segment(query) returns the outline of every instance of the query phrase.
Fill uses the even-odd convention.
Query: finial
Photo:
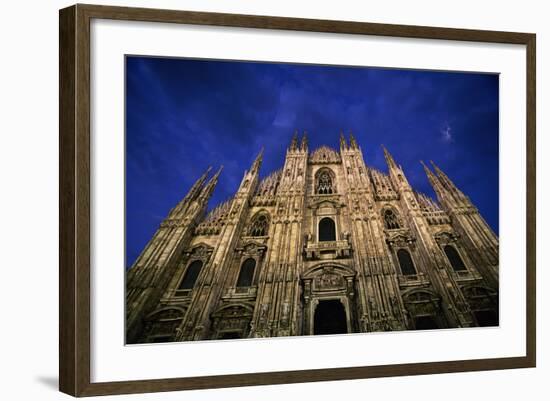
[[[383,144],[381,146],[383,150],[387,165],[388,164],[389,169],[396,168],[397,168],[397,166],[393,158],[389,152],[385,147]]]
[[[350,147],[351,147],[357,150],[358,146],[352,131],[350,129]]]
[[[441,169],[432,161],[434,160],[430,160],[430,163],[438,175],[443,175],[443,176],[445,175]]]
[[[223,170],[223,164],[214,175],[208,182],[205,186],[201,192],[201,198],[206,202],[210,197],[213,192],[215,187],[217,184],[220,175],[222,170]]]
[[[429,168],[424,162],[423,160],[420,160],[420,162],[423,167],[425,172],[428,176],[429,178],[434,175],[433,174],[431,170]]]
[[[298,134],[298,130],[295,130],[295,131],[292,138],[290,146],[291,151],[292,150],[296,150],[297,148]]]
[[[430,159],[430,163],[438,176],[445,182],[443,183],[449,184],[447,185],[452,186],[454,185],[443,171],[431,160]]]
[[[307,150],[308,141],[307,136],[307,131],[304,131],[301,142],[301,146],[300,146],[303,151]]]
[[[217,172],[214,175],[210,180],[208,184],[209,186],[212,182],[214,186],[216,184],[221,173],[224,167],[225,166],[221,165]]]
[[[344,134],[342,130],[340,130],[340,147],[343,149],[347,148],[347,144],[346,141]]]
[[[262,145],[262,147],[255,160],[254,161],[250,170],[250,173],[254,174],[258,172],[263,158],[264,147]]]

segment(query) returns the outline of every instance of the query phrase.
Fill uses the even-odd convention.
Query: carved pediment
[[[337,209],[341,208],[346,205],[340,201],[341,196],[337,194],[330,195],[315,195],[310,198],[309,208],[316,210],[325,209]]]
[[[440,309],[441,297],[432,291],[425,289],[421,290],[415,290],[407,292],[403,295],[404,306],[412,316],[431,315],[437,315]]]
[[[188,309],[175,306],[171,306],[167,307],[164,307],[157,309],[150,313],[146,316],[145,320],[168,320],[183,319],[183,318],[187,310]]]
[[[225,305],[218,309],[211,315],[213,318],[236,319],[244,317],[250,317],[253,313],[254,308],[250,305],[242,303],[237,304],[231,304]]]
[[[434,235],[435,241],[442,245],[444,244],[448,244],[456,241],[459,237],[459,235],[453,232],[446,231],[442,231]]]
[[[404,293],[403,298],[405,303],[431,302],[438,302],[441,298],[440,296],[432,291],[425,289],[420,290],[412,290]]]
[[[466,298],[476,298],[493,297],[497,296],[497,292],[491,288],[484,286],[475,284],[461,288],[463,293]]]
[[[188,250],[183,253],[186,254],[186,255],[195,259],[199,259],[204,260],[208,259],[212,253],[214,248],[204,243],[200,243],[195,245]]]
[[[325,275],[326,279],[330,279],[333,275],[337,275],[343,278],[353,277],[357,274],[354,270],[347,266],[342,264],[332,262],[328,262],[319,264],[311,268],[306,272],[302,275],[302,279],[316,279],[317,277]]]
[[[240,252],[247,255],[262,255],[266,252],[267,246],[263,243],[259,241],[255,240],[251,240],[246,242],[236,249],[237,252]]]
[[[337,151],[327,146],[322,146],[312,152],[309,159],[311,163],[327,164],[332,163],[341,163],[341,158]]]
[[[416,240],[412,235],[408,229],[400,229],[398,230],[384,230],[387,236],[386,240],[387,244],[391,247],[407,247],[414,244]]]

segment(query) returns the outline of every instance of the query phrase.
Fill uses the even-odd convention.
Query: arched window
[[[256,262],[253,258],[247,258],[241,266],[241,267],[237,282],[237,287],[248,287],[252,286],[253,282],[254,274],[255,270]]]
[[[445,247],[444,245],[444,251],[447,257],[450,262],[453,269],[453,270],[458,271],[462,271],[466,270],[466,268],[464,264],[462,259],[457,251],[454,247],[450,245],[446,245]]]
[[[193,288],[199,275],[203,265],[203,262],[199,260],[194,260],[188,267],[183,278],[178,286],[178,290],[189,290]]]
[[[318,175],[316,192],[319,194],[330,194],[334,193],[333,187],[332,178],[329,172],[325,170],[326,171],[323,171]]]
[[[319,220],[319,241],[336,241],[336,235],[335,222],[330,218],[326,217]]]
[[[399,261],[401,271],[403,275],[416,275],[417,273],[413,262],[410,254],[407,250],[403,249],[399,249],[397,252],[397,256]]]
[[[388,209],[384,211],[384,217],[385,227],[388,229],[396,229],[400,228],[398,219],[395,213],[390,209]]]
[[[268,217],[262,214],[255,217],[252,222],[249,231],[249,235],[254,237],[265,236],[268,234],[269,222]]]

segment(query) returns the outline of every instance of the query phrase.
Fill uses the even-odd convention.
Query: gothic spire
[[[390,170],[398,168],[392,156],[388,151],[383,144],[381,145],[383,150],[386,162]]]
[[[430,160],[430,162],[443,185],[450,192],[460,201],[465,201],[469,202],[469,200],[456,186],[450,179],[434,162]]]
[[[452,182],[444,172],[431,160],[430,159],[430,164],[431,164],[434,170],[442,182],[447,188],[447,189],[452,190],[456,189],[456,188]]]
[[[427,167],[425,163],[421,160],[420,162],[422,165],[430,183],[431,184],[439,199],[443,196],[444,188],[441,183],[437,176],[433,174],[431,170]]]
[[[186,196],[186,199],[194,197],[199,191],[199,190],[203,185],[213,166],[209,166],[206,170],[193,185]]]
[[[182,211],[188,203],[194,199],[199,196],[207,177],[211,170],[213,166],[209,166],[205,172],[197,179],[190,189],[186,195],[177,205],[170,213],[177,213]]]
[[[202,201],[206,203],[212,194],[218,181],[220,175],[222,170],[223,170],[223,164],[219,169],[214,175],[208,182],[205,186],[201,193],[200,197]]]
[[[421,165],[422,165],[427,176],[431,183],[432,181],[437,179],[433,174],[431,171],[423,161],[424,160],[420,160]]]
[[[297,148],[298,136],[298,132],[296,129],[295,131],[292,138],[290,146],[290,150],[296,150]]]
[[[307,131],[304,131],[301,142],[300,148],[302,151],[306,151],[307,149],[308,142],[307,137]]]
[[[347,145],[345,137],[343,131],[340,131],[340,148],[342,149],[346,149],[347,147]]]
[[[350,129],[350,147],[354,149],[358,149],[358,146],[352,131]]]
[[[256,174],[258,173],[262,162],[263,156],[264,148],[262,147],[258,155],[254,161],[250,170],[251,175],[252,174]]]

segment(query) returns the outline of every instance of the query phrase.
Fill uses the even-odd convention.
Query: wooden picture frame
[[[536,362],[536,309],[535,248],[536,244],[535,207],[535,122],[536,118],[535,93],[535,57],[536,39],[535,34],[337,21],[148,9],[87,5],[75,5],[61,10],[59,18],[60,36],[60,98],[59,111],[60,133],[60,250],[60,287],[59,298],[60,322],[59,352],[60,358],[59,387],[62,392],[75,396],[87,396],[275,384],[472,371],[534,367]],[[526,137],[527,147],[526,286],[526,356],[516,357],[357,367],[352,367],[191,377],[92,383],[90,379],[91,345],[90,322],[90,173],[90,21],[95,18],[102,19],[267,29],[447,40],[526,45],[527,99]]]

